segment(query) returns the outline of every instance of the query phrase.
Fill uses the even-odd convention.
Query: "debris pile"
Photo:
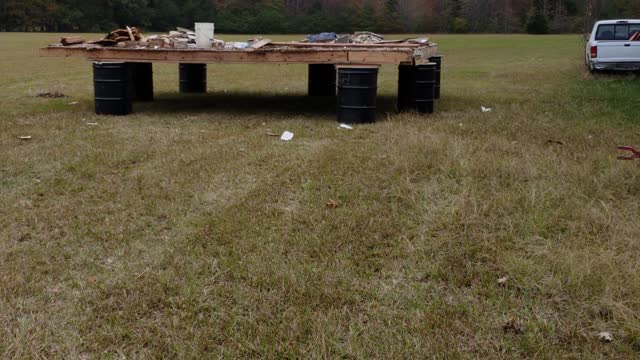
[[[353,34],[339,34],[331,32],[325,32],[306,36],[304,42],[315,43],[328,43],[361,44],[375,44],[384,41],[384,36],[370,32],[356,32]]]
[[[411,38],[399,40],[385,40],[383,36],[372,32],[364,31],[351,34],[339,34],[332,32],[328,32],[307,36],[305,40],[281,43],[273,42],[269,39],[259,37],[243,42],[227,42],[214,38],[213,24],[209,24],[211,28],[211,33],[207,34],[200,30],[195,31],[179,27],[167,34],[153,35],[146,37],[141,33],[137,27],[131,27],[127,26],[123,29],[117,29],[111,32],[103,39],[92,41],[86,41],[80,37],[74,36],[62,38],[59,46],[92,48],[109,47],[133,48],[142,49],[146,48],[157,49],[171,48],[176,49],[195,49],[240,50],[252,51],[269,46],[274,47],[319,46],[336,46],[330,44],[378,45],[405,44],[409,43],[427,46],[433,45],[428,38]],[[200,36],[197,31],[201,31]]]
[[[410,38],[399,40],[385,40],[384,36],[372,32],[362,31],[351,34],[323,33],[308,35],[307,34],[306,39],[301,42],[312,43],[347,44],[383,44],[406,43],[423,44],[427,45],[429,42],[429,38]]]
[[[196,35],[194,31],[178,27],[175,31],[170,31],[169,34],[157,35],[152,35],[145,39],[143,43],[138,45],[144,46],[147,45],[152,48],[177,48],[179,49],[196,48]]]
[[[379,43],[384,41],[384,37],[378,34],[370,32],[357,32],[350,36],[350,43],[363,44],[370,44]]]

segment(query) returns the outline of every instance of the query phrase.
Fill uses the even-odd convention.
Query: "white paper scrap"
[[[286,131],[282,134],[281,139],[283,141],[289,141],[293,140],[294,136],[294,134],[288,131]]]

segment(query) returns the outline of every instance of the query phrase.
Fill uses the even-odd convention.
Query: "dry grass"
[[[0,93],[0,356],[8,358],[194,358],[198,357],[357,358],[637,358],[640,354],[640,204],[640,168],[634,163],[615,161],[617,145],[638,144],[637,113],[640,84],[634,76],[589,76],[582,69],[578,36],[437,36],[446,57],[443,99],[435,116],[393,115],[396,76],[393,67],[381,71],[380,123],[349,131],[337,129],[331,102],[305,98],[305,66],[209,66],[210,95],[185,98],[177,94],[176,66],[156,66],[157,102],[137,106],[137,114],[122,119],[92,115],[91,67],[82,61],[34,58],[33,49],[56,38],[52,35],[0,34],[2,75]],[[70,99],[38,99],[30,96],[40,90],[65,92]],[[293,143],[283,143],[265,134],[287,130],[297,134]],[[611,331],[615,341],[606,345],[596,338],[600,331]],[[480,114],[480,105],[495,107],[493,113]],[[324,205],[331,199],[342,205],[334,209]],[[18,141],[20,135],[33,135],[32,141]]]

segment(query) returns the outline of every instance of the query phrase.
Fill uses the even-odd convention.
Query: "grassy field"
[[[53,34],[0,34],[0,339],[1,358],[325,358],[639,358],[640,347],[640,165],[616,160],[618,145],[639,145],[640,80],[633,75],[590,75],[583,70],[580,36],[434,36],[445,56],[442,99],[434,116],[393,113],[397,76],[395,67],[383,67],[380,80],[379,123],[338,130],[332,101],[306,98],[306,66],[209,66],[209,94],[203,97],[177,95],[177,65],[155,66],[157,102],[135,105],[136,114],[119,118],[94,116],[91,66],[80,59],[38,59],[34,49],[57,39]],[[46,99],[33,97],[39,91],[62,91],[70,98]],[[266,133],[295,132],[295,141],[284,143]],[[598,334],[605,331],[614,335],[611,343],[600,342]],[[340,202],[336,209],[325,206],[329,200]],[[480,106],[493,107],[492,113],[481,113]]]

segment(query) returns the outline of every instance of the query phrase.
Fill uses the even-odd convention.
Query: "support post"
[[[131,68],[133,85],[134,101],[153,101],[154,99],[153,67],[152,63],[130,63],[129,65]]]
[[[94,79],[95,113],[101,115],[127,115],[133,112],[132,101],[131,71],[127,63],[107,63],[93,62]]]
[[[442,56],[438,55],[438,56],[431,57],[429,61],[436,64],[436,76],[435,95],[435,99],[438,100],[440,99],[441,91],[441,86],[442,60]]]
[[[310,64],[308,67],[308,95],[320,97],[323,96],[336,96],[336,69],[334,64]]]
[[[180,88],[180,93],[207,93],[207,64],[179,64]]]
[[[375,122],[376,116],[377,84],[379,66],[342,66],[338,68],[338,122],[343,123],[354,124]]]
[[[426,113],[430,114],[434,112],[436,75],[436,63],[427,63],[429,64],[415,66],[409,65],[400,65],[399,70],[398,95],[398,111],[414,111],[420,113]]]

